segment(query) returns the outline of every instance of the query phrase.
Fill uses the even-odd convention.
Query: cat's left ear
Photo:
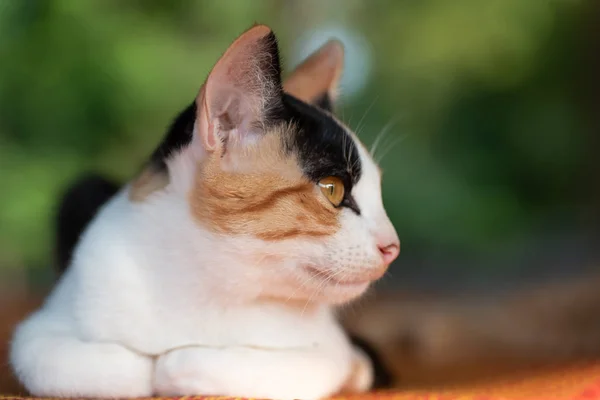
[[[331,40],[311,55],[294,70],[284,82],[284,91],[303,101],[320,107],[328,111],[332,111],[335,102],[337,98],[339,82],[342,74],[344,61],[344,49],[342,43],[336,40]]]

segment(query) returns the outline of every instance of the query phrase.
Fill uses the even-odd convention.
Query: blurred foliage
[[[70,180],[90,168],[124,180],[133,174],[160,139],[171,118],[193,98],[214,62],[238,34],[257,21],[272,25],[279,37],[284,59],[289,58],[294,39],[313,29],[335,24],[363,34],[372,47],[374,70],[365,91],[343,102],[340,113],[368,144],[384,129],[379,154],[386,150],[384,189],[386,205],[409,252],[410,245],[433,248],[440,246],[475,252],[490,251],[505,243],[519,243],[549,221],[578,220],[576,206],[584,200],[576,188],[590,156],[585,119],[577,95],[581,81],[577,60],[584,51],[581,45],[585,4],[566,0],[378,0],[374,1],[206,0],[0,0],[0,269],[46,266],[51,247],[51,219],[57,197]]]

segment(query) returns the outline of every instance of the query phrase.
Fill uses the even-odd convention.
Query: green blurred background
[[[347,45],[347,72],[338,113],[370,145],[383,130],[377,154],[383,157],[385,203],[402,239],[402,254],[390,275],[403,279],[411,275],[447,277],[497,276],[499,272],[546,268],[550,259],[571,269],[571,264],[584,264],[596,247],[594,228],[598,225],[600,164],[597,157],[600,97],[600,6],[573,0],[253,0],[0,0],[0,276],[25,276],[28,284],[48,282],[52,260],[52,221],[56,199],[68,183],[82,173],[93,169],[118,179],[130,178],[160,140],[172,117],[193,99],[214,62],[234,38],[256,21],[270,25],[278,36],[285,65],[290,69],[308,51],[335,34]]]

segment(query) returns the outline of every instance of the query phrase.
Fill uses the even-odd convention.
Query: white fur
[[[366,290],[368,282],[344,286],[336,281],[318,281],[306,273],[301,266],[309,265],[334,273],[339,280],[353,280],[382,266],[377,244],[397,238],[382,206],[378,170],[367,152],[358,144],[364,174],[352,192],[361,210],[360,216],[344,208],[340,231],[325,241],[297,240],[268,243],[249,237],[218,236],[201,227],[191,215],[187,195],[191,187],[199,154],[192,146],[169,161],[171,182],[165,190],[155,192],[143,203],[130,203],[127,187],[105,205],[83,235],[75,251],[72,263],[42,308],[27,319],[16,329],[9,361],[18,377],[34,396],[133,397],[137,396],[210,394],[231,396],[317,399],[336,393],[349,377],[355,353],[335,318],[331,304],[348,302]],[[307,307],[297,307],[299,301]]]

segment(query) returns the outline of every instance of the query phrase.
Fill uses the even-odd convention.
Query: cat
[[[374,370],[365,352],[353,344],[335,316],[337,307],[360,297],[383,274],[400,252],[400,241],[382,203],[380,170],[356,135],[332,114],[344,58],[342,45],[333,39],[310,56],[282,82],[277,40],[271,28],[257,24],[238,37],[216,63],[194,101],[176,119],[147,164],[130,182],[120,188],[97,177],[80,184],[98,191],[95,204],[81,215],[68,215],[69,205],[59,215],[78,229],[62,232],[58,246],[63,274],[42,306],[16,327],[10,347],[10,365],[23,386],[33,395],[60,397],[132,397],[192,395],[196,394],[281,399],[319,399],[341,392],[361,392],[371,388]],[[85,221],[91,210],[94,214],[91,222]]]
[[[405,290],[388,292],[380,288],[340,313],[341,320],[354,345],[359,346],[369,357],[374,370],[374,381],[371,388],[380,389],[413,387],[417,385],[427,387],[492,378],[550,364],[587,360],[600,357],[600,290],[600,274],[591,270],[567,277],[538,279],[536,283],[522,284],[514,283],[508,290],[485,294],[444,295]],[[75,240],[102,204],[118,191],[119,184],[94,174],[76,182],[61,198],[57,221],[56,247],[58,251],[56,265],[60,273],[66,269]]]

